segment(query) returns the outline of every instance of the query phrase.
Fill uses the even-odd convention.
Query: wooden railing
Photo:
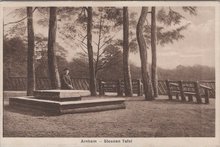
[[[4,90],[13,91],[19,91],[26,90],[27,82],[27,81],[26,77],[10,77],[6,79],[5,78],[3,84]],[[73,88],[77,90],[88,90],[89,88],[89,80],[86,78],[72,78]],[[51,87],[49,79],[46,77],[39,77],[41,78],[36,78],[36,89],[40,90],[47,89],[51,89]]]
[[[26,77],[7,77],[9,78],[4,78],[3,85],[3,90],[14,91],[22,91],[26,90],[26,85],[27,81]],[[74,89],[81,90],[88,90],[89,88],[89,79],[87,78],[72,78],[73,86]],[[36,89],[51,89],[50,83],[48,78],[46,77],[38,77],[40,78],[36,78]],[[166,82],[162,80],[159,80],[158,83],[158,91],[159,95],[167,95],[167,91]],[[213,81],[200,81],[200,83],[211,88],[212,89],[210,92],[210,97],[215,97],[215,82]],[[112,86],[113,87],[106,87],[106,92],[110,91],[115,92],[120,89],[118,89],[113,85],[117,85],[117,84],[119,81],[110,80],[112,81],[102,81],[105,82],[112,82],[112,84],[108,84]],[[132,81],[133,85],[133,91],[134,93],[138,93],[138,88],[139,90],[140,82],[139,84],[137,83],[142,81],[136,79]],[[121,79],[120,81],[121,91],[123,92],[123,89],[124,83]],[[99,92],[99,84],[100,80],[97,80],[97,88]]]

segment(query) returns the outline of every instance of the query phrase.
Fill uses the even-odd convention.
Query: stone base
[[[77,90],[35,90],[33,94],[35,98],[42,99],[55,99],[70,98],[77,97],[81,97],[81,96]]]
[[[38,90],[34,91],[34,98],[39,99],[49,100],[56,101],[74,101],[81,100],[81,94],[80,96],[79,91],[75,90]]]
[[[58,101],[50,100],[40,99],[33,97],[11,97],[13,98],[9,98],[9,105],[15,108],[29,110],[35,110],[40,111],[45,113],[58,115],[68,113],[77,113],[88,112],[101,111],[119,109],[124,109],[125,107],[125,102],[124,104],[125,99],[118,98],[110,99],[109,98],[105,99],[88,100],[76,101]]]

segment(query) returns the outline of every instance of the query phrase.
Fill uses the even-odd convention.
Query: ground
[[[209,104],[196,104],[173,101],[168,100],[167,96],[160,96],[157,100],[151,101],[144,101],[143,97],[126,98],[126,109],[115,110],[99,112],[68,114],[57,116],[46,116],[31,112],[16,111],[10,108],[6,101],[5,103],[3,115],[3,136],[6,137],[75,137],[215,137],[215,100],[211,99]],[[86,97],[83,99],[92,99],[95,97]]]

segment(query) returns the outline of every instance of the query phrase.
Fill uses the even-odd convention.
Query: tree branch
[[[118,52],[114,54],[112,58],[110,58],[110,60],[105,62],[97,68],[97,72],[102,69],[106,68],[118,63],[120,61],[114,59],[118,59],[116,57],[118,56],[120,52]],[[115,62],[114,63],[114,61],[115,61]],[[107,65],[109,66],[106,66]]]
[[[99,26],[99,31],[98,40],[97,47],[98,51],[97,49],[97,55],[95,67],[95,72],[97,70],[99,59],[100,45],[101,41],[102,29],[102,15],[101,13]]]
[[[85,47],[81,44],[80,46],[84,53],[87,54],[89,53],[82,47]]]
[[[84,42],[78,39],[75,40],[80,41],[78,42],[82,43],[82,45],[86,46],[87,49],[87,44]]]
[[[100,49],[106,45],[108,41],[109,41],[115,37],[115,35],[113,35],[113,36],[103,43],[100,47]]]

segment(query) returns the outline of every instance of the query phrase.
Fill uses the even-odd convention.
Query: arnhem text
[[[81,139],[81,143],[132,143],[132,139],[105,139],[101,140],[91,139]]]

